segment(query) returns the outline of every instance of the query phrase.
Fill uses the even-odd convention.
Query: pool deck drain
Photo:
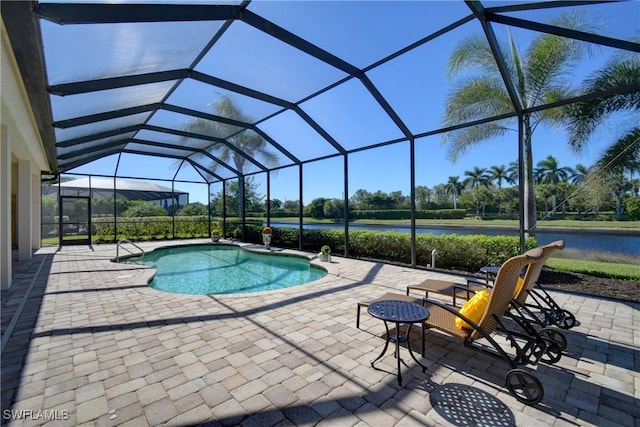
[[[566,333],[569,347],[558,364],[531,368],[546,388],[543,403],[530,408],[513,399],[502,385],[507,363],[471,349],[437,332],[427,331],[426,374],[409,359],[403,369],[403,387],[397,385],[393,356],[384,357],[375,365],[389,372],[371,369],[369,362],[383,346],[384,324],[364,313],[360,330],[355,328],[356,302],[389,292],[404,293],[406,285],[429,279],[453,279],[457,277],[391,265],[340,258],[333,254],[331,264],[319,263],[331,273],[315,283],[260,294],[206,296],[159,293],[145,286],[152,272],[144,267],[109,262],[115,255],[115,245],[95,245],[93,251],[87,247],[42,248],[31,261],[14,263],[14,288],[2,292],[2,332],[6,345],[2,353],[2,411],[13,410],[14,419],[2,419],[8,425],[39,425],[48,422],[42,414],[58,417],[54,425],[261,425],[357,425],[362,426],[475,424],[484,419],[498,425],[640,425],[640,304],[557,292],[551,293],[556,301],[575,314],[581,324]],[[29,285],[33,287],[18,317],[16,310]],[[140,245],[147,251],[172,243],[151,242]],[[11,334],[6,328],[13,318],[17,315]],[[419,335],[411,339],[419,349]],[[475,403],[471,407],[463,403],[471,398]],[[193,239],[192,243],[206,243],[205,239]]]

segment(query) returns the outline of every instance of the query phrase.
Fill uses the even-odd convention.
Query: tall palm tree
[[[475,189],[481,186],[487,186],[489,181],[489,176],[487,173],[486,169],[478,167],[474,167],[473,170],[468,170],[464,172],[466,177],[463,182],[463,185],[467,188]]]
[[[570,146],[577,152],[581,151],[597,128],[603,123],[614,113],[624,111],[630,112],[633,117],[626,121],[630,126],[625,135],[613,142],[597,163],[601,166],[607,166],[617,171],[627,170],[631,173],[640,169],[640,106],[640,88],[638,90],[624,94],[618,94],[576,104],[567,108],[569,137]],[[609,90],[628,85],[638,87],[640,80],[640,56],[636,53],[625,53],[614,56],[604,67],[593,74],[582,83],[581,92],[588,93]]]
[[[248,160],[240,154],[241,151],[269,166],[275,166],[278,162],[278,155],[270,150],[267,141],[258,134],[250,130],[242,130],[235,126],[222,122],[200,118],[193,118],[186,123],[184,130],[191,133],[200,134],[211,137],[226,139],[229,145],[219,142],[213,143],[207,140],[200,140],[198,148],[203,148],[224,162],[232,162],[234,167],[242,174],[248,171]],[[230,96],[223,95],[210,105],[217,115],[223,117],[245,123],[254,123],[253,119],[243,114]],[[216,170],[220,165],[213,161],[209,168]],[[192,138],[183,137],[184,141]]]
[[[505,64],[505,69],[514,85],[520,102],[524,108],[569,98],[569,86],[566,81],[570,71],[583,56],[587,45],[576,40],[546,34],[536,37],[523,55],[518,49],[510,33],[508,42],[499,44]],[[450,57],[448,73],[452,79],[462,71],[477,70],[477,74],[460,79],[449,95],[445,112],[444,125],[449,126],[498,115],[512,111],[514,107],[510,98],[488,42],[483,36],[475,35],[465,39],[455,48]],[[560,123],[563,118],[558,109],[552,109],[533,112],[522,116],[521,120],[523,131],[524,193],[525,201],[525,230],[533,230],[536,220],[532,152],[532,139],[534,131],[543,122],[554,124]],[[512,119],[506,119],[443,133],[443,142],[449,145],[449,156],[454,161],[471,147],[481,142],[505,135]],[[593,26],[581,14],[563,14],[551,23],[560,27],[583,30]]]
[[[502,189],[502,181],[510,182],[510,175],[505,166],[503,165],[495,166],[491,166],[489,170],[489,178],[491,182],[497,182],[498,189]]]
[[[539,183],[544,184],[549,184],[551,193],[552,203],[552,214],[556,214],[557,198],[556,185],[561,182],[567,182],[570,172],[570,168],[564,167],[560,167],[556,158],[550,155],[547,158],[537,163],[536,176]]]
[[[589,172],[589,168],[581,164],[577,164],[575,168],[571,169],[569,179],[570,182],[575,185],[580,185],[585,182]]]
[[[446,189],[449,194],[452,195],[453,199],[454,209],[457,209],[457,204],[458,198],[462,193],[464,189],[464,184],[459,181],[459,176],[450,176],[446,185]]]
[[[508,175],[508,181],[509,183],[514,184],[518,182],[519,178],[519,165],[517,161],[515,161],[510,163],[506,171]]]
[[[274,166],[278,164],[278,155],[270,150],[267,141],[258,134],[249,129],[243,130],[237,127],[223,122],[199,118],[193,118],[186,123],[184,130],[188,132],[218,138],[225,139],[228,143],[217,142],[213,143],[208,140],[196,140],[196,146],[205,150],[223,162],[228,164],[232,162],[236,170],[240,173],[238,191],[238,210],[240,217],[244,217],[243,202],[245,196],[244,187],[244,175],[248,170],[248,159],[240,153],[242,152],[268,166]],[[242,113],[229,96],[223,95],[210,105],[216,114],[223,117],[245,123],[253,123],[254,120]],[[214,171],[220,167],[216,161],[210,161],[209,168]],[[181,137],[181,143],[193,139],[188,137]],[[205,157],[200,153],[196,153],[192,156]]]
[[[547,158],[537,163],[537,169],[538,173],[536,174],[541,182],[553,185],[558,184],[556,183],[567,181],[571,171],[569,167],[560,167],[557,159],[550,154]]]

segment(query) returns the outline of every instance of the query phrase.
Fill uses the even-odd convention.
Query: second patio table
[[[370,315],[379,319],[383,320],[386,330],[386,340],[384,348],[378,357],[371,362],[371,366],[374,367],[374,363],[380,359],[386,352],[390,341],[394,341],[396,346],[395,355],[397,359],[398,381],[399,385],[402,386],[401,360],[399,350],[399,345],[401,341],[406,341],[409,352],[412,358],[422,367],[422,371],[425,372],[426,368],[415,356],[410,345],[409,338],[412,325],[418,323],[422,323],[422,354],[424,354],[425,339],[424,330],[424,322],[430,315],[429,310],[419,304],[403,301],[386,300],[375,302],[369,305],[367,310]],[[395,335],[391,336],[387,322],[392,322],[396,324]],[[406,335],[402,336],[400,333],[400,324],[408,324]]]

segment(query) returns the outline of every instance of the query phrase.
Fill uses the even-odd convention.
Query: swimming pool
[[[147,265],[156,269],[156,273],[149,286],[154,289],[167,292],[194,295],[244,293],[272,290],[296,286],[320,279],[328,273],[324,269],[310,265],[308,258],[249,252],[233,245],[191,245],[157,249],[147,254],[140,260],[130,259],[123,262]]]

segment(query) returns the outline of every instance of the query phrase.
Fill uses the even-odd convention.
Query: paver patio
[[[402,348],[404,385],[398,387],[394,359],[390,352],[371,369],[370,362],[384,345],[384,325],[364,312],[360,330],[355,328],[356,302],[388,292],[404,292],[406,286],[430,278],[448,280],[456,276],[334,256],[327,276],[318,282],[277,291],[240,295],[187,296],[158,292],[146,286],[153,270],[109,261],[115,256],[115,245],[41,248],[30,262],[14,262],[14,287],[2,295],[2,422],[11,425],[237,425],[256,426],[279,425],[361,426],[424,425],[591,425],[640,426],[640,304],[553,291],[554,300],[575,314],[580,324],[566,333],[569,346],[558,364],[530,367],[545,387],[545,399],[535,407],[520,404],[502,385],[509,366],[503,361],[462,346],[458,341],[428,330],[424,374]],[[142,243],[145,250],[176,243]],[[414,347],[419,353],[419,328],[415,328]]]

